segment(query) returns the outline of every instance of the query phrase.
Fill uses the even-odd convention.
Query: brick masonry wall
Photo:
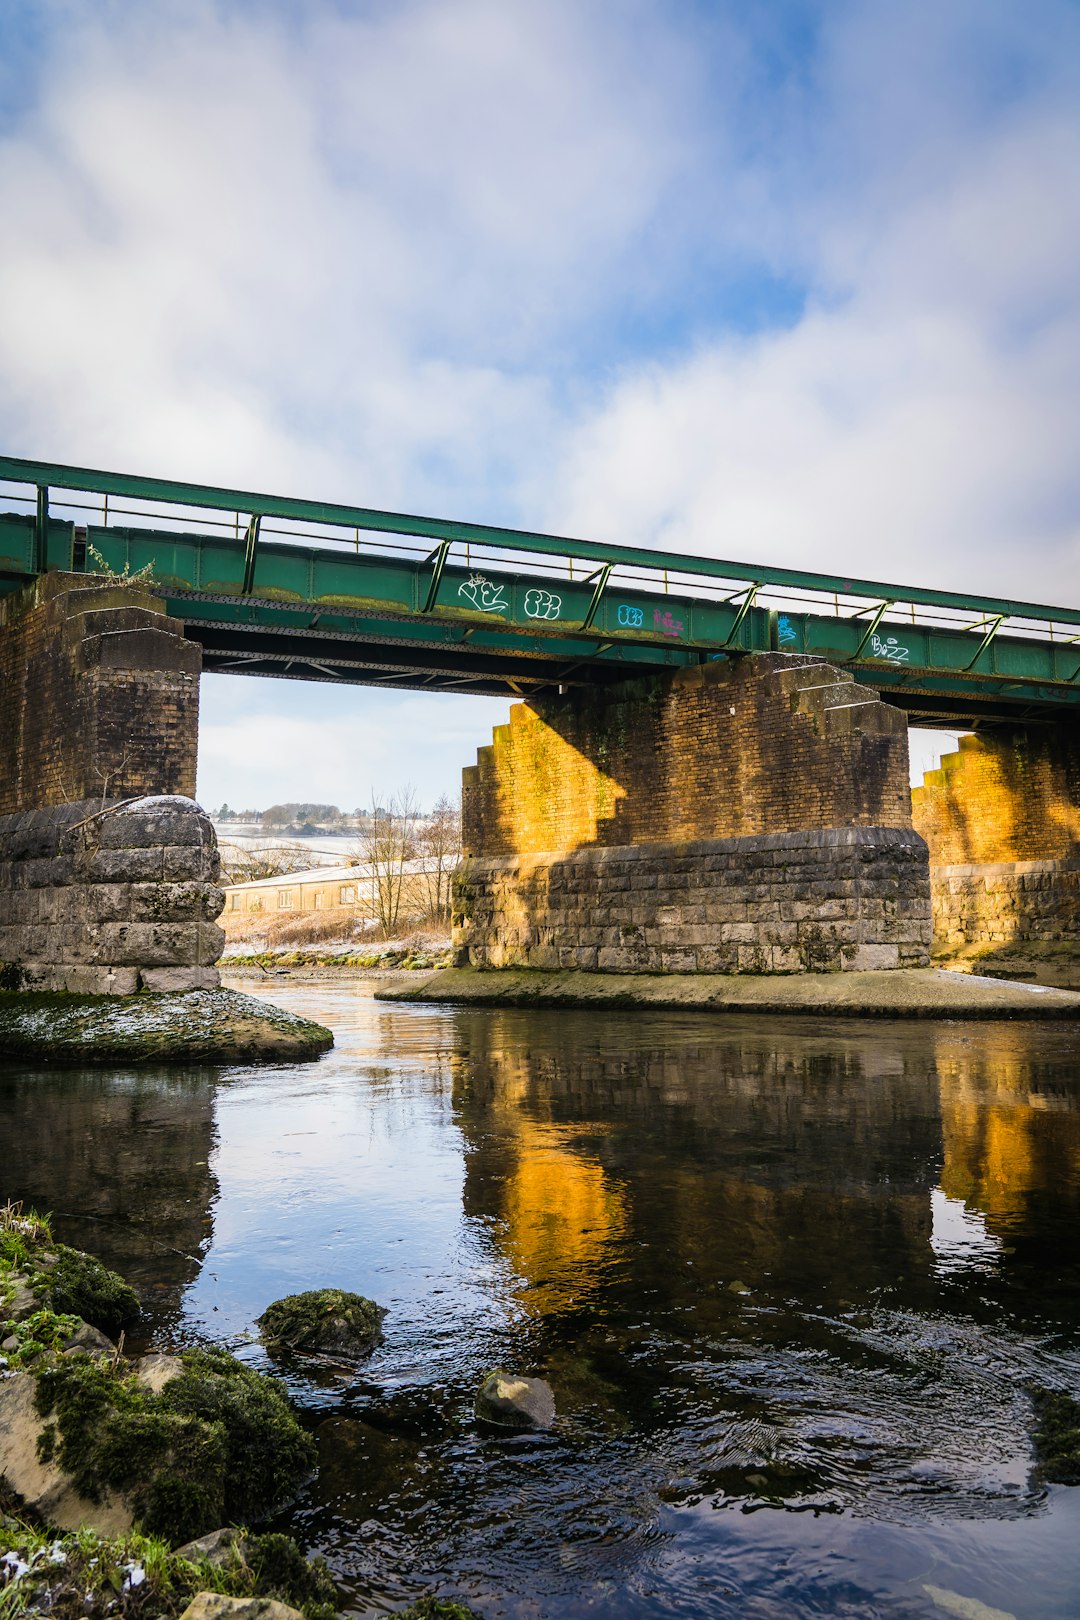
[[[850,827],[684,843],[580,849],[562,856],[470,857],[460,870],[455,883],[454,934],[456,961],[480,968],[582,969],[618,973],[780,973],[926,966],[929,960],[930,910],[925,843],[912,830]]]
[[[142,587],[85,575],[52,572],[19,593],[0,600],[0,814],[77,801],[161,793],[191,796],[195,789],[201,651],[165,613],[161,603]]]
[[[936,942],[953,946],[1031,942],[1070,942],[1080,946],[1080,856],[1067,860],[956,864],[931,867],[933,931]]]
[[[929,773],[912,794],[914,824],[929,846],[935,942],[950,946],[1036,941],[1080,941],[1080,726],[1062,723],[1054,726],[1012,727],[960,738],[958,751],[943,756],[939,770]]]
[[[774,654],[709,665],[517,706],[462,783],[465,862],[457,881],[454,926],[456,960],[479,967],[580,968],[604,972],[778,973],[920,966],[929,962],[930,899],[926,844],[911,830],[906,717],[820,660]]]
[[[101,808],[100,800],[0,816],[0,988],[56,990],[90,994],[131,994],[140,989],[158,991],[217,987],[220,978],[214,966],[224,945],[224,935],[215,922],[225,900],[217,882],[220,866],[215,834],[208,816],[189,798],[163,797]]]
[[[932,865],[942,866],[1069,859],[1080,852],[1080,726],[1062,723],[1052,726],[1012,727],[960,738],[959,751],[944,756],[938,771],[930,772],[912,793],[913,823],[929,845]]]
[[[870,692],[819,660],[770,653],[520,704],[463,776],[463,842],[466,853],[488,856],[564,851],[588,845],[629,845],[848,826],[910,827],[906,718]]]

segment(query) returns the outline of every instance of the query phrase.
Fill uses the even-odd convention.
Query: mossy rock
[[[140,1303],[133,1289],[117,1274],[90,1255],[57,1243],[52,1250],[57,1257],[55,1263],[43,1272],[42,1298],[53,1312],[79,1317],[112,1338],[137,1323],[140,1315]]]
[[[291,1497],[314,1469],[315,1445],[299,1425],[278,1383],[247,1368],[223,1350],[189,1350],[182,1355],[183,1372],[155,1393],[122,1366],[87,1357],[65,1358],[41,1370],[37,1380],[37,1407],[46,1424],[39,1449],[44,1461],[53,1457],[91,1502],[109,1490],[129,1499],[141,1528],[176,1543],[189,1541],[226,1522],[258,1519]]]
[[[361,1295],[334,1288],[323,1288],[285,1297],[271,1304],[257,1322],[269,1347],[296,1352],[352,1360],[368,1355],[382,1340],[381,1324],[386,1312],[374,1302]]]
[[[1033,1395],[1037,1424],[1033,1437],[1038,1477],[1047,1482],[1073,1485],[1080,1484],[1080,1403],[1066,1394],[1037,1389]]]

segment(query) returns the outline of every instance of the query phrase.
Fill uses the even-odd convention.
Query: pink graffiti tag
[[[654,613],[654,624],[663,635],[670,637],[680,637],[683,631],[683,621],[674,620],[669,610],[662,614],[658,608]]]

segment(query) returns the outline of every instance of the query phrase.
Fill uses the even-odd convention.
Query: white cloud
[[[1043,39],[1038,88],[989,110],[954,105],[966,68],[954,55],[962,32],[937,27],[924,8],[905,9],[904,45],[886,74],[881,52],[896,36],[888,22],[839,30],[821,61],[836,81],[817,85],[824,126],[811,143],[802,173],[820,184],[794,210],[814,289],[802,318],[789,328],[750,335],[716,334],[675,360],[630,362],[578,427],[551,504],[551,522],[565,530],[723,556],[1075,604],[1080,545],[1080,465],[1074,453],[1072,423],[1080,382],[1080,202],[1073,176],[1080,170],[1080,103],[1053,63],[1054,40]],[[788,196],[786,169],[776,184]]]

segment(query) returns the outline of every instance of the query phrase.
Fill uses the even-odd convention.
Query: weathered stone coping
[[[549,973],[520,970],[484,971],[453,967],[421,980],[386,985],[374,993],[379,1001],[443,1003],[486,1006],[597,1007],[888,1018],[1073,1019],[1080,1023],[1080,994],[933,969],[778,975],[641,974],[623,975],[570,971]]]
[[[143,993],[130,997],[0,993],[0,1062],[14,1058],[40,1065],[243,1063],[266,1063],[314,1059],[334,1044],[332,1032],[318,1024],[239,992],[220,989],[179,993]]]

